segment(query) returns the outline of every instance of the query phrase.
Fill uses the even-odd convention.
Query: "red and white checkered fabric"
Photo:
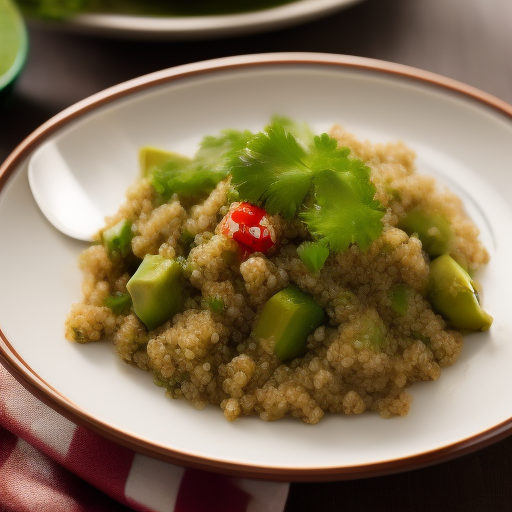
[[[86,428],[75,425],[41,402],[21,386],[0,363],[0,512],[107,512],[132,510],[149,512],[283,512],[290,484],[234,478],[193,469],[186,469],[139,454],[108,440]]]

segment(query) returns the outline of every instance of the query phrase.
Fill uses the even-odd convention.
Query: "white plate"
[[[288,4],[251,12],[220,15],[186,16],[181,17],[163,16],[146,16],[103,14],[82,14],[74,16],[63,22],[36,22],[40,25],[60,30],[102,35],[112,37],[151,39],[174,39],[179,40],[224,37],[242,35],[283,28],[314,20],[350,6],[364,0],[297,0]]]
[[[359,58],[317,54],[272,54],[222,59],[166,70],[113,87],[71,107],[34,132],[5,162],[0,172],[0,354],[25,385],[56,409],[129,447],[181,464],[270,479],[305,480],[355,478],[423,466],[474,450],[508,435],[512,427],[512,371],[512,318],[510,314],[510,292],[512,288],[511,239],[512,211],[508,205],[512,182],[512,107],[468,86],[411,68]],[[79,299],[81,278],[76,259],[83,246],[58,232],[44,219],[32,198],[27,181],[27,159],[36,151],[58,151],[71,167],[99,167],[118,176],[119,186],[112,193],[121,194],[137,172],[137,149],[149,144],[191,154],[202,137],[225,128],[260,129],[276,113],[311,123],[318,131],[338,122],[361,137],[381,141],[401,139],[417,151],[420,171],[436,175],[461,195],[491,254],[491,262],[480,276],[484,291],[484,304],[495,318],[491,331],[468,336],[459,362],[444,371],[438,381],[413,385],[414,404],[408,417],[385,420],[370,412],[356,417],[329,416],[313,427],[291,418],[268,424],[256,418],[244,418],[230,424],[216,407],[197,412],[187,402],[165,400],[162,389],[153,385],[151,375],[120,363],[107,342],[79,346],[63,339],[63,322],[72,302]]]

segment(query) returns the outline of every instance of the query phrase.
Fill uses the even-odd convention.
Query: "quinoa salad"
[[[78,260],[83,274],[82,301],[73,304],[65,322],[66,338],[79,343],[111,342],[121,360],[151,373],[155,384],[162,387],[167,398],[187,400],[200,410],[210,404],[220,407],[228,421],[254,414],[267,422],[291,415],[313,425],[327,413],[357,414],[373,410],[384,418],[407,415],[413,399],[407,389],[413,382],[439,379],[442,368],[452,365],[461,354],[464,334],[490,329],[492,318],[481,306],[475,272],[490,259],[460,199],[415,169],[415,153],[401,142],[378,144],[362,141],[336,124],[328,133],[315,135],[308,126],[277,116],[260,132],[229,130],[204,138],[193,158],[162,149],[147,147],[140,149],[141,176],[127,191],[125,201]]]

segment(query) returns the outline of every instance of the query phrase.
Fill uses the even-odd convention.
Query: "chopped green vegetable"
[[[206,300],[206,302],[209,308],[215,313],[220,313],[224,310],[225,305],[223,300],[215,297],[211,297]]]
[[[253,333],[258,338],[268,340],[272,339],[274,343],[273,351],[280,360],[284,361],[299,357],[304,352],[308,335],[323,323],[325,315],[323,310],[313,299],[309,294],[295,287],[288,287],[273,295],[265,304]]]
[[[183,301],[182,266],[178,261],[166,259],[159,255],[151,255],[147,254],[138,268],[127,284],[127,288],[132,300],[135,313],[150,330],[154,329],[169,319],[181,309]]]
[[[75,327],[73,327],[72,332],[73,330],[74,340],[78,343],[85,343],[88,341],[81,330]]]
[[[129,293],[125,293],[117,292],[115,295],[107,297],[104,302],[105,306],[111,309],[114,314],[119,315],[128,313],[132,304],[132,300]]]
[[[231,171],[232,166],[238,162],[239,154],[247,145],[248,141],[254,137],[253,133],[247,130],[241,131],[230,129],[223,130],[219,136],[208,136],[204,137],[200,144],[195,159],[200,167],[210,169],[225,176]]]
[[[197,167],[193,161],[189,163],[182,163],[175,161],[170,161],[159,167],[154,168],[150,176],[150,182],[158,194],[166,201],[170,199],[173,194],[177,194],[183,196],[192,196],[201,195],[214,189],[217,184],[227,175],[216,173],[209,169],[202,169]]]
[[[313,273],[318,272],[323,266],[329,255],[329,249],[324,245],[314,242],[304,242],[297,248],[297,252],[300,258],[309,270]]]
[[[102,232],[101,236],[103,245],[107,253],[111,259],[118,257],[124,258],[131,253],[131,241],[133,237],[132,229],[132,224],[128,219],[123,219],[110,228]]]
[[[419,340],[426,345],[429,345],[430,343],[430,338],[424,335],[418,331],[412,331],[411,334],[413,338]]]
[[[408,309],[408,305],[407,294],[408,287],[405,285],[396,285],[390,290],[391,300],[391,306],[395,312],[402,316],[406,314]]]

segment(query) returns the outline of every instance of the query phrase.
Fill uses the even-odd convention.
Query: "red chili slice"
[[[240,203],[235,203],[221,222],[221,232],[225,235],[235,240],[245,252],[260,252],[264,253],[271,249],[275,244],[275,233],[268,216],[265,210],[245,202]]]

